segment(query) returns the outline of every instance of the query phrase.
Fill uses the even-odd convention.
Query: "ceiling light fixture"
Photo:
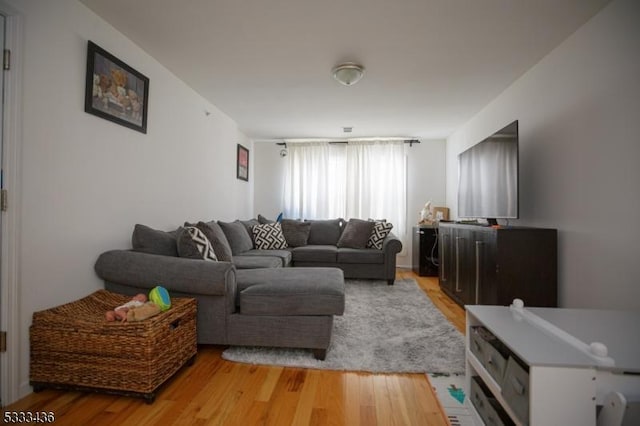
[[[339,82],[344,85],[350,86],[358,82],[362,77],[364,73],[364,67],[358,64],[351,62],[347,62],[336,66],[333,68],[332,73],[333,77]]]

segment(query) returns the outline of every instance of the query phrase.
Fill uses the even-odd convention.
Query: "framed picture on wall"
[[[146,134],[147,128],[147,118],[149,87],[149,79],[145,76],[92,42],[88,40],[85,98],[85,112],[95,115]]]
[[[238,143],[237,148],[237,178],[248,182],[249,174],[249,150]]]

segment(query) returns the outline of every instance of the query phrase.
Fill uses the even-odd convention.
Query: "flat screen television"
[[[458,218],[472,219],[486,219],[490,225],[497,225],[497,219],[517,219],[519,215],[518,163],[518,121],[516,120],[458,155]]]

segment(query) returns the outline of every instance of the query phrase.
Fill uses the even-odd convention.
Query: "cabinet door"
[[[447,226],[440,226],[439,231],[439,245],[438,243],[439,252],[440,266],[439,271],[440,285],[445,292],[450,296],[454,296],[455,276],[454,277],[455,270],[454,229]]]
[[[412,269],[415,273],[419,275],[420,271],[420,227],[413,227],[412,242]]]
[[[455,274],[454,291],[458,299],[464,304],[475,304],[475,279],[474,256],[474,249],[475,233],[473,230],[465,228],[459,228],[455,230],[454,244]]]
[[[473,281],[474,291],[474,304],[497,304],[496,252],[497,248],[496,243],[496,232],[492,230],[480,230],[474,232],[473,251],[473,258],[474,277]]]

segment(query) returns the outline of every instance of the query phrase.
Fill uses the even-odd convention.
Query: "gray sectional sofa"
[[[343,220],[282,223],[283,229],[292,224],[293,231],[287,233],[295,247],[269,250],[258,248],[250,233],[255,225],[271,222],[263,218],[244,221],[199,223],[195,225],[204,232],[219,261],[202,260],[201,254],[188,245],[193,242],[183,231],[189,224],[169,233],[136,224],[132,238],[133,249],[111,250],[100,255],[95,264],[96,273],[104,280],[106,290],[130,295],[147,292],[158,284],[164,286],[173,297],[194,297],[198,301],[197,324],[198,344],[295,347],[312,349],[317,359],[324,359],[330,343],[334,315],[341,315],[344,310],[344,278],[361,278],[384,279],[392,285],[395,274],[395,257],[403,246],[391,232],[380,243],[380,248],[361,248],[343,247],[345,224]]]

